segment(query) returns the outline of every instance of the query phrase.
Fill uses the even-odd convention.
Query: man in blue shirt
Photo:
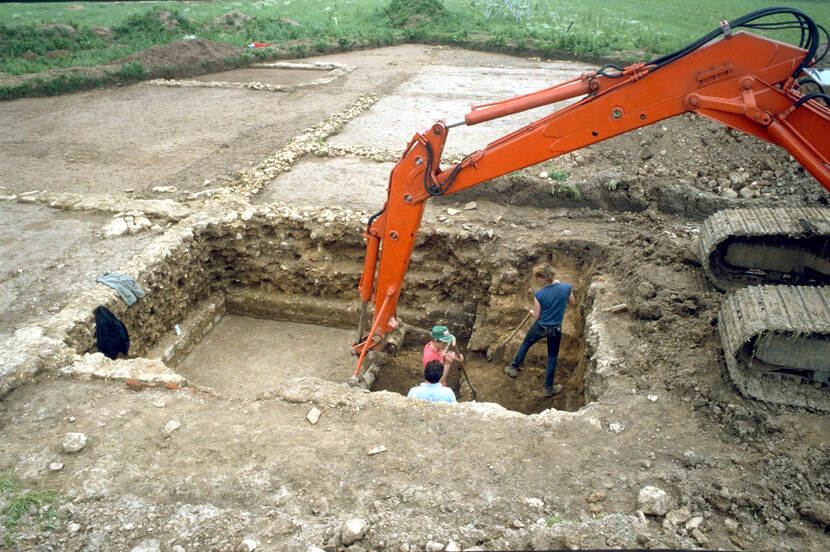
[[[444,386],[439,382],[444,372],[444,366],[442,362],[437,360],[431,360],[426,365],[424,371],[424,376],[426,381],[415,387],[411,388],[407,396],[409,398],[416,398],[436,402],[456,402],[456,398],[454,393],[451,388]]]
[[[560,282],[554,279],[554,270],[550,265],[545,264],[534,267],[533,272],[541,288],[534,293],[534,307],[529,312],[536,320],[528,331],[513,360],[504,370],[509,376],[514,378],[518,376],[519,370],[529,348],[542,338],[547,338],[547,357],[544,397],[551,397],[562,390],[562,386],[553,384],[561,337],[561,326],[567,305],[575,305],[576,301],[570,284]]]

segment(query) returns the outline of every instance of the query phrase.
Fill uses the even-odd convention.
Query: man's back
[[[550,284],[541,289],[536,291],[534,295],[539,302],[541,307],[539,319],[539,323],[546,326],[561,325],[572,288],[569,283],[556,283]]]
[[[450,388],[443,386],[439,383],[431,383],[423,382],[418,386],[411,388],[407,396],[409,398],[416,398],[436,402],[457,402],[454,392]]]

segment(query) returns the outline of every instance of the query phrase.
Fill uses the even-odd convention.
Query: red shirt
[[[440,361],[443,366],[444,360],[443,355],[443,351],[434,349],[432,346],[432,342],[431,341],[426,344],[423,353],[423,367],[424,369],[429,361],[436,360]]]

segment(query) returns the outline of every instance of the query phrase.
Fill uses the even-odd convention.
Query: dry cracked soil
[[[716,325],[722,294],[709,285],[696,252],[699,223],[722,207],[827,204],[828,194],[782,150],[689,114],[668,120],[431,202],[401,300],[400,318],[422,328],[445,322],[457,333],[477,400],[466,382],[456,383],[461,403],[443,406],[404,398],[419,377],[417,338],[389,358],[371,392],[345,384],[355,364],[350,353],[362,251],[361,224],[383,203],[389,171],[413,133],[437,119],[460,120],[471,105],[526,93],[575,76],[591,66],[417,45],[405,45],[209,75],[187,82],[150,83],[0,104],[0,259],[0,361],[0,469],[7,484],[0,489],[0,546],[10,550],[236,551],[243,550],[403,551],[616,548],[826,550],[830,544],[830,424],[829,414],[762,403],[742,398],[727,376]],[[529,266],[553,261],[562,279],[574,284],[580,304],[567,314],[558,378],[566,389],[552,400],[540,396],[545,346],[537,344],[516,381],[486,359],[486,350],[516,326],[528,306]],[[106,362],[94,347],[91,310],[105,304],[127,323],[134,344],[128,359]],[[451,130],[446,155],[466,154],[540,116],[541,108],[511,121]],[[130,308],[94,279],[105,272],[132,272],[149,294]],[[46,492],[55,502],[32,500],[16,515],[25,490]],[[65,442],[69,433],[85,434],[85,445],[75,452]]]

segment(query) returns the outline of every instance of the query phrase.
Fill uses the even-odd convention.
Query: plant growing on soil
[[[421,25],[429,23],[431,19],[442,15],[446,11],[442,3],[438,0],[391,0],[389,6],[381,9],[381,11],[393,27],[400,27],[416,25]]]
[[[16,542],[15,530],[24,516],[35,510],[36,524],[49,530],[54,529],[59,516],[52,505],[59,500],[58,496],[48,491],[38,491],[27,489],[20,489],[13,479],[13,471],[6,476],[0,479],[0,496],[5,500],[6,504],[0,512],[0,521],[5,529],[3,540],[5,546],[11,546]]]
[[[552,184],[552,191],[555,196],[560,197],[568,198],[578,200],[581,196],[580,190],[573,185],[568,183],[562,183],[557,186],[554,184]]]
[[[122,79],[126,81],[143,79],[147,73],[146,69],[138,62],[131,62],[122,66],[118,71],[118,76]]]
[[[569,177],[569,172],[562,170],[554,170],[550,172],[547,177],[555,181],[561,182],[566,181]]]
[[[546,527],[550,528],[559,523],[566,521],[558,512],[554,512],[554,514],[546,520]]]

